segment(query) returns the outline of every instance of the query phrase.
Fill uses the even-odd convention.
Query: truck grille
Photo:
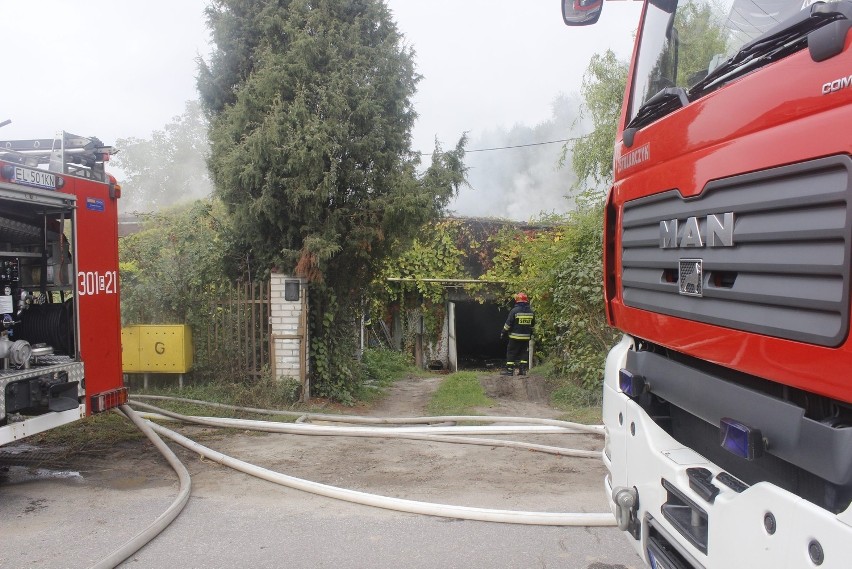
[[[684,199],[676,189],[624,203],[622,229],[622,290],[624,303],[631,307],[750,332],[825,346],[839,346],[847,336],[849,321],[850,236],[852,229],[852,175],[852,158],[837,156],[711,182],[697,198]],[[733,213],[732,246],[708,234],[708,216],[714,216],[714,228],[725,213]],[[700,297],[693,287],[684,291],[680,268],[684,259],[701,269]],[[671,220],[678,220],[679,234],[673,239]],[[661,223],[669,230],[665,240]]]

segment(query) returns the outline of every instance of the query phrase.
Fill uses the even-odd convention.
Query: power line
[[[524,144],[487,148],[464,150],[465,154],[471,153],[492,151],[522,148],[569,142],[585,138],[585,136],[577,137],[563,139]],[[430,156],[434,153],[419,152],[419,155],[424,156]]]

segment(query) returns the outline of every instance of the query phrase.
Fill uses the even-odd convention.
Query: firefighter
[[[522,292],[518,292],[514,298],[515,304],[510,313],[501,333],[501,339],[508,339],[507,349],[506,368],[500,375],[513,376],[516,365],[520,375],[526,375],[528,367],[529,342],[531,338],[534,324],[534,313],[530,306],[528,296]]]

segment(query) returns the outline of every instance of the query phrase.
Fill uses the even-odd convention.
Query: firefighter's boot
[[[527,375],[527,365],[526,363],[521,363],[519,366],[518,376],[523,376]]]
[[[500,373],[501,376],[514,376],[514,366],[512,365],[507,365],[505,369],[505,370]]]

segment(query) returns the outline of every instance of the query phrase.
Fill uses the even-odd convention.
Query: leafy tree
[[[199,59],[198,87],[207,112],[215,116],[237,101],[237,87],[247,80],[253,71],[262,40],[276,46],[285,39],[279,12],[290,4],[290,0],[275,0],[268,2],[249,1],[213,0],[206,9],[208,26],[211,30],[212,39],[217,47],[211,55],[209,64]]]
[[[208,199],[143,216],[143,231],[123,237],[119,243],[120,265],[122,289],[122,319],[127,324],[144,324],[174,322],[191,324],[206,304],[206,299],[196,296],[212,288],[222,279],[223,254],[228,238],[229,230],[223,205],[216,200]]]
[[[116,146],[121,150],[114,159],[115,165],[125,174],[121,180],[123,191],[119,204],[122,211],[148,212],[210,195],[212,186],[206,163],[209,147],[207,136],[207,122],[198,101],[187,101],[183,115],[174,117],[164,130],[153,131],[151,139],[128,138],[116,140]]]
[[[593,54],[584,76],[581,90],[585,102],[581,110],[581,117],[590,116],[593,126],[592,132],[587,136],[574,141],[571,160],[573,169],[579,180],[579,189],[583,191],[587,199],[593,201],[602,196],[613,180],[613,149],[619,121],[626,83],[628,63],[618,60],[614,52],[608,50],[603,54]]]
[[[350,373],[353,315],[365,288],[379,269],[382,260],[410,241],[420,226],[437,217],[464,182],[463,140],[449,153],[437,148],[423,176],[416,175],[420,159],[410,150],[411,130],[416,115],[411,100],[417,83],[412,50],[406,46],[382,0],[215,0],[207,12],[217,49],[208,63],[200,62],[199,89],[211,122],[211,168],[217,191],[232,214],[238,251],[261,268],[291,271],[310,280],[312,369],[317,393],[346,400],[358,381]]]
[[[443,220],[436,223],[424,226],[408,248],[392,258],[386,259],[382,271],[377,276],[376,288],[383,288],[385,293],[392,295],[398,293],[415,292],[421,297],[435,303],[443,303],[445,292],[441,284],[423,281],[423,279],[455,279],[472,278],[465,271],[463,263],[463,253],[458,246],[456,236],[464,229],[458,220]],[[413,279],[411,283],[396,284],[387,282],[387,278]]]

